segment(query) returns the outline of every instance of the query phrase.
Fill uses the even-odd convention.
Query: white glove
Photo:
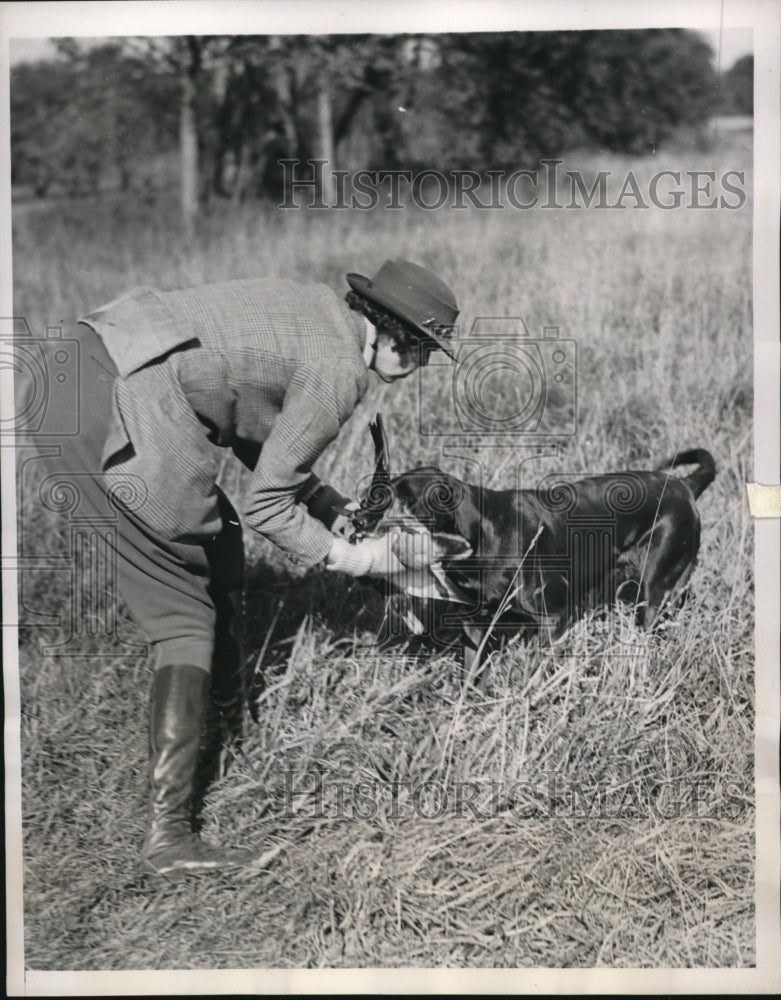
[[[407,527],[399,532],[392,532],[392,549],[405,568],[416,570],[427,569],[436,559],[434,552],[434,541],[430,532],[426,529],[416,530]]]
[[[389,534],[373,538],[367,538],[354,545],[339,537],[335,537],[331,548],[326,559],[326,569],[344,572],[355,577],[367,576],[378,577],[385,577],[405,571],[405,566],[394,553],[392,546],[394,536]]]
[[[367,538],[354,545],[348,543],[342,538],[336,537],[326,560],[326,568],[345,572],[354,576],[388,576],[414,570],[428,569],[434,559],[432,535],[427,531],[392,531],[374,538]]]

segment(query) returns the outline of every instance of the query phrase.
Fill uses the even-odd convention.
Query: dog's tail
[[[696,499],[713,481],[716,474],[716,465],[712,455],[705,449],[692,449],[678,454],[673,458],[659,466],[658,471],[668,470],[675,467],[685,465],[696,465],[699,467],[682,478],[690,487]]]

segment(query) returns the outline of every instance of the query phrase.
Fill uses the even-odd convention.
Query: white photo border
[[[204,0],[142,0],[138,2],[46,3],[5,3],[0,11],[0,117],[2,125],[0,243],[0,315],[12,315],[10,186],[9,57],[11,39],[71,36],[279,33],[398,32],[401,24],[416,32],[467,30],[535,30],[661,27],[706,29],[753,28],[755,48],[754,372],[755,398],[754,481],[778,484],[781,435],[779,424],[779,223],[781,156],[779,145],[779,54],[781,50],[781,6],[774,0],[667,0],[639,6],[614,0],[594,0],[587,6],[571,0],[542,5],[534,0],[490,0],[456,3],[439,0],[400,0],[388,5],[362,0],[333,2],[275,0],[212,2]],[[15,631],[16,575],[5,560],[16,548],[13,449],[4,449],[2,474],[6,820],[7,988],[9,995],[65,995],[317,993],[387,992],[390,982],[398,993],[716,993],[777,992],[781,987],[777,954],[781,951],[778,746],[779,742],[779,566],[781,562],[781,525],[778,520],[756,520],[756,645],[757,867],[756,876],[757,964],[754,969],[404,969],[389,979],[387,969],[339,970],[236,970],[84,972],[31,972],[23,967],[21,808],[20,703]],[[13,413],[12,387],[3,371],[2,409]]]

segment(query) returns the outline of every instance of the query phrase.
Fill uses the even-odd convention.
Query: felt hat
[[[387,260],[372,279],[356,273],[347,274],[347,281],[353,290],[372,302],[386,309],[418,333],[423,340],[431,340],[450,357],[455,359],[452,342],[453,326],[458,315],[458,307],[453,293],[448,286],[426,268],[405,260]]]

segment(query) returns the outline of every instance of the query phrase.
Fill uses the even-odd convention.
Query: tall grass
[[[145,798],[147,663],[106,642],[101,660],[43,657],[38,642],[53,630],[27,628],[22,647],[26,941],[28,966],[41,969],[299,966],[745,966],[754,963],[752,764],[753,652],[752,536],[741,493],[750,463],[752,398],[751,205],[738,210],[284,212],[257,204],[215,210],[186,245],[170,203],[150,208],[106,199],[20,210],[14,217],[15,310],[36,328],[71,319],[137,283],[167,288],[253,275],[281,275],[343,288],[345,271],[373,272],[387,257],[404,256],[439,271],[457,291],[465,331],[480,316],[523,316],[533,336],[551,324],[579,345],[577,433],[554,447],[483,450],[419,436],[417,407],[445,407],[446,385],[419,398],[414,380],[374,389],[318,466],[335,485],[351,491],[372,466],[367,422],[378,408],[384,413],[396,469],[424,460],[501,487],[547,474],[652,467],[682,448],[705,446],[716,456],[718,477],[699,502],[703,525],[701,555],[686,608],[659,633],[639,634],[621,612],[581,623],[554,646],[515,640],[491,656],[484,690],[467,686],[454,650],[378,649],[371,644],[384,612],[377,592],[358,583],[290,572],[264,541],[250,537],[246,622],[260,717],[206,802],[205,836],[283,849],[262,873],[153,888],[136,872]],[[19,500],[27,553],[61,552],[63,525],[27,497]],[[38,570],[23,581],[31,607],[67,600],[67,581]],[[624,161],[603,166],[647,175],[666,164]],[[241,494],[242,473],[230,465],[223,476],[229,492]],[[345,787],[368,781],[359,814]],[[692,167],[708,170],[713,153],[693,158]],[[323,802],[314,791],[314,774],[322,775]]]

